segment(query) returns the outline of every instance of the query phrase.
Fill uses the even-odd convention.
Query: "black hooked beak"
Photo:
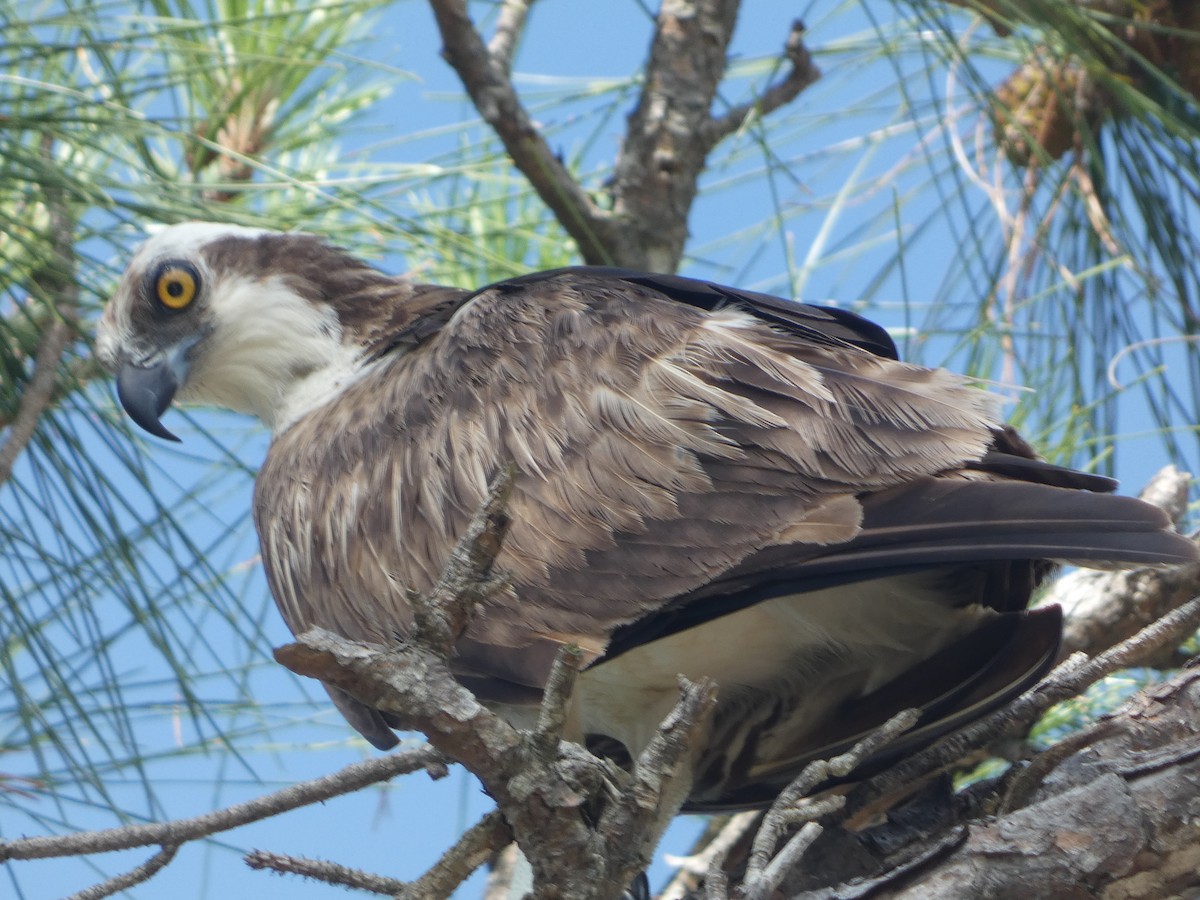
[[[121,367],[117,376],[117,392],[120,403],[131,419],[144,430],[158,437],[177,442],[181,440],[162,425],[160,418],[170,404],[179,386],[181,373],[177,371],[180,367],[177,363],[177,354],[167,353],[160,355],[148,365],[140,365],[128,362]]]

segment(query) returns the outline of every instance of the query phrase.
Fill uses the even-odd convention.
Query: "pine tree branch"
[[[636,763],[629,786],[622,786],[620,774],[573,743],[562,743],[550,748],[544,734],[519,732],[485,707],[453,678],[445,658],[412,641],[395,649],[379,650],[351,642],[317,628],[299,635],[296,643],[276,650],[276,659],[292,671],[344,689],[361,702],[391,714],[407,728],[423,732],[434,746],[472,770],[496,802],[533,868],[540,897],[601,898],[618,895],[622,886],[646,864],[648,855],[689,792],[693,757],[699,752],[715,700],[715,688],[710,683],[684,684],[679,703]],[[581,815],[581,808],[596,803],[603,811],[598,815]]]
[[[431,897],[448,897],[498,850],[512,841],[511,831],[498,813],[492,812],[463,834],[432,868],[416,881],[408,882],[340,865],[336,863],[257,850],[246,855],[245,860],[251,868],[297,875],[330,884],[392,896],[402,900],[424,900]]]
[[[488,861],[497,851],[511,843],[513,838],[512,831],[499,812],[494,811],[487,814],[474,826],[462,835],[452,848],[446,852],[430,870],[401,893],[400,900],[423,900],[428,897],[447,897],[477,869]]]
[[[529,12],[534,0],[503,0],[493,37],[488,43],[488,50],[497,66],[506,76],[510,76],[516,49],[522,36]]]
[[[713,118],[713,102],[726,71],[728,50],[741,0],[662,0],[639,99],[631,115],[610,183],[611,211],[600,206],[585,192],[541,136],[521,102],[509,76],[512,49],[524,23],[528,4],[520,0],[506,2],[489,47],[469,19],[464,0],[430,0],[444,42],[443,55],[457,72],[480,115],[499,136],[511,158],[576,243],[585,262],[667,272],[678,269],[688,232],[688,219],[710,151],[721,140],[741,128],[753,115],[765,115],[788,103],[820,75],[802,41],[803,25],[795,23],[786,43],[787,74],[754,100]]]
[[[584,260],[592,264],[611,264],[617,261],[611,251],[614,235],[613,222],[580,186],[539,132],[517,94],[508,75],[509,60],[505,55],[498,58],[491,53],[471,21],[464,0],[429,0],[443,41],[443,56],[458,74],[479,114],[500,138],[512,160],[577,244]]]
[[[801,773],[779,796],[768,811],[753,842],[745,879],[744,892],[746,900],[765,900],[823,830],[816,820],[839,811],[845,804],[844,796],[834,795],[817,800],[808,799],[809,793],[833,777],[843,777],[915,725],[920,713],[913,708],[901,711],[861,740],[845,753],[828,760],[817,760],[807,765]],[[776,854],[776,847],[786,828],[803,821],[805,826],[792,837],[782,851]]]
[[[1169,681],[1137,694],[1111,716],[1104,736],[1074,748],[1024,807],[966,824],[941,827],[915,856],[870,877],[805,891],[785,884],[785,894],[798,900],[827,900],[886,896],[902,900],[952,900],[975,896],[1036,897],[1040,900],[1071,900],[1086,895],[1145,900],[1192,895],[1200,884],[1197,871],[1200,824],[1194,813],[1200,769],[1200,671],[1187,668]]]
[[[697,890],[703,880],[711,883],[712,872],[721,872],[721,866],[732,847],[744,838],[762,815],[757,809],[726,816],[717,816],[710,819],[704,831],[694,844],[692,854],[682,857],[666,856],[666,860],[678,870],[659,896],[659,900],[682,900]]]
[[[40,271],[34,275],[33,281],[43,298],[54,298],[54,315],[40,341],[34,362],[33,373],[22,394],[17,413],[8,425],[9,433],[0,448],[0,486],[10,478],[17,459],[31,440],[41,417],[54,400],[59,366],[75,332],[74,324],[79,298],[74,249],[75,227],[61,184],[48,183],[43,186],[49,219],[49,234],[51,253]],[[41,153],[48,161],[53,159],[54,141],[47,135],[42,141]]]
[[[803,40],[806,29],[804,23],[798,20],[793,23],[785,45],[785,58],[791,66],[783,78],[771,85],[754,101],[733,107],[720,117],[710,120],[703,129],[703,139],[710,150],[723,139],[739,130],[753,117],[762,118],[794,100],[800,93],[819,79],[821,74],[820,69],[815,65]]]
[[[728,49],[740,4],[739,0],[663,0],[658,14],[640,97],[630,119],[613,177],[613,210],[625,226],[618,239],[623,242],[618,255],[624,264],[655,271],[672,272],[678,267],[687,237],[688,217],[712,143],[700,138],[709,126],[713,99],[726,70]]]
[[[16,461],[31,440],[41,417],[51,404],[56,383],[58,367],[74,331],[64,320],[54,320],[43,336],[36,355],[32,375],[22,394],[18,411],[11,422],[7,436],[0,446],[0,485],[11,476]]]
[[[165,844],[161,850],[141,865],[129,871],[69,896],[65,900],[100,900],[130,888],[148,880],[168,865],[174,858],[178,850],[179,844]]]
[[[244,856],[244,860],[251,869],[264,870],[283,875],[295,875],[328,884],[393,897],[402,895],[411,886],[408,882],[345,866],[331,861],[258,850],[254,850]]]
[[[200,839],[297,808],[321,802],[403,774],[425,769],[435,778],[445,774],[443,756],[431,747],[423,746],[353,764],[329,775],[295,784],[276,792],[225,808],[189,818],[157,823],[148,823],[66,835],[23,838],[0,842],[0,863],[20,859],[42,859],[114,851],[153,845],[175,845]]]

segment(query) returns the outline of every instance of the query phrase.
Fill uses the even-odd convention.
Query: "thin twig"
[[[819,800],[808,800],[798,805],[786,807],[776,804],[765,818],[755,837],[749,858],[744,882],[747,895],[764,896],[774,885],[763,889],[761,893],[755,893],[768,882],[766,874],[782,834],[789,827],[800,822],[811,825],[818,819],[839,811],[845,806],[845,797],[841,795],[833,795]]]
[[[491,40],[488,44],[488,49],[496,65],[507,76],[511,74],[515,52],[521,38],[533,0],[503,0],[497,22],[496,29]]]
[[[843,777],[848,775],[864,761],[893,742],[917,724],[920,714],[917,709],[905,709],[895,714],[882,725],[861,739],[847,752],[828,760],[829,775],[836,777]]]
[[[8,480],[17,459],[32,438],[39,420],[52,401],[56,380],[57,369],[74,330],[63,320],[54,320],[41,339],[35,359],[33,373],[22,395],[17,415],[13,419],[7,436],[0,448],[0,485]]]
[[[518,169],[523,173],[566,231],[574,238],[585,261],[592,264],[610,264],[616,261],[611,250],[614,230],[608,214],[599,208],[577,182],[539,132],[519,98],[504,68],[492,55],[472,23],[464,0],[429,0],[444,44],[442,54],[458,74],[481,117],[494,130]]]
[[[515,467],[510,464],[502,467],[490,484],[486,498],[474,515],[456,545],[439,579],[428,595],[409,594],[408,599],[414,615],[412,641],[448,658],[453,654],[455,644],[470,622],[478,605],[507,585],[504,575],[493,572],[493,567],[510,523],[507,507],[516,477]]]
[[[832,811],[844,803],[844,798],[837,796],[819,804],[803,803],[809,793],[833,777],[844,777],[865,760],[896,739],[915,725],[919,717],[918,710],[908,709],[901,711],[854,745],[849,751],[827,760],[814,760],[781,792],[768,811],[754,841],[748,864],[746,880],[748,884],[757,880],[765,870],[781,835],[787,827],[800,821],[810,821]]]
[[[753,101],[733,107],[720,117],[710,120],[703,130],[703,139],[711,148],[726,137],[742,128],[751,117],[761,118],[789,103],[821,77],[820,69],[815,65],[803,40],[806,29],[802,21],[796,20],[792,25],[785,47],[785,55],[790,64],[789,70],[783,78],[771,85]]]
[[[499,811],[492,811],[484,816],[479,822],[461,836],[458,840],[438,861],[435,865],[400,894],[399,900],[423,900],[430,897],[447,897],[477,869],[488,861],[496,851],[509,844],[513,838],[512,831]]]
[[[356,869],[329,861],[276,853],[260,850],[254,850],[242,857],[249,867],[256,870],[267,870],[281,874],[292,874],[329,884],[390,896],[401,895],[411,887],[408,882]]]
[[[1037,755],[1023,768],[1012,770],[1012,774],[1005,780],[1002,796],[994,813],[998,816],[1003,816],[1017,809],[1024,807],[1045,778],[1065,760],[1090,745],[1111,735],[1115,727],[1114,719],[1106,718],[1092,724],[1080,731],[1073,733]]]
[[[748,882],[743,890],[743,900],[766,900],[787,874],[824,830],[817,822],[811,821],[806,824],[788,841],[783,850],[776,855],[753,883]]]
[[[567,720],[570,700],[582,663],[582,652],[577,646],[562,646],[557,653],[543,692],[543,698],[535,730],[529,741],[541,748],[534,750],[547,759],[554,753],[563,736],[564,727]]]
[[[129,871],[69,896],[66,900],[100,900],[148,880],[170,863],[178,851],[178,844],[165,844],[161,850],[144,863]]]
[[[243,860],[252,868],[269,870],[284,874],[294,874],[331,884],[397,897],[401,900],[423,900],[427,898],[448,896],[458,887],[498,849],[511,842],[511,832],[498,812],[493,811],[461,836],[436,864],[416,881],[407,882],[326,861],[256,850],[246,855]]]
[[[66,835],[25,838],[0,842],[0,862],[16,859],[38,859],[121,850],[156,844],[180,844],[276,815],[282,812],[327,800],[400,775],[426,768],[439,776],[445,772],[442,755],[429,746],[423,746],[352,764],[335,773],[293,785],[276,792],[222,809],[189,818],[159,823],[149,823]]]
[[[759,810],[749,810],[726,817],[726,821],[709,836],[706,843],[702,843],[703,837],[696,843],[700,848],[687,857],[666,856],[667,862],[679,869],[659,895],[659,900],[680,900],[699,886],[700,878],[708,876],[713,870],[720,871],[728,852],[740,841],[759,819],[761,814]]]

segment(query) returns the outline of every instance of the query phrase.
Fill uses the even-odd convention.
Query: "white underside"
[[[996,614],[982,607],[948,608],[945,592],[931,590],[931,575],[908,575],[774,599],[632,650],[583,674],[575,693],[575,726],[583,733],[601,733],[621,740],[633,754],[640,752],[678,699],[678,675],[713,678],[719,683],[719,704],[752,703],[756,691],[784,692],[801,700],[790,720],[818,724],[847,697],[869,693],[979,625],[982,619]],[[798,733],[792,728],[785,739],[794,740]]]
[[[311,411],[337,398],[344,389],[372,369],[362,364],[362,347],[344,342],[334,309],[307,301],[293,292],[280,278],[246,279],[227,277],[213,294],[211,308],[217,329],[207,342],[179,396],[184,401],[221,406],[256,416],[277,434]]]

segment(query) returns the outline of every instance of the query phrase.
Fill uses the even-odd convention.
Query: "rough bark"
[[[515,1],[505,4],[497,30],[490,43],[484,41],[469,16],[465,0],[429,0],[443,40],[443,55],[459,76],[480,115],[502,141],[510,157],[576,243],[585,262],[672,273],[679,265],[688,234],[687,221],[711,150],[753,116],[767,114],[790,102],[820,76],[803,43],[804,25],[794,22],[783,49],[784,74],[752,101],[715,115],[713,102],[726,70],[728,50],[741,0],[663,0],[657,16],[639,99],[630,117],[609,185],[590,193],[574,178],[534,125],[510,79],[512,56],[530,5]]]
[[[870,896],[930,900],[970,897],[1035,897],[1050,900],[1100,897],[1124,900],[1178,897],[1200,889],[1200,670],[1187,669],[1165,684],[1138,695],[1107,720],[1101,734],[1064,759],[1037,789],[1028,805],[997,817],[967,824],[937,856],[894,874],[884,873],[851,885],[789,893],[805,900]]]

